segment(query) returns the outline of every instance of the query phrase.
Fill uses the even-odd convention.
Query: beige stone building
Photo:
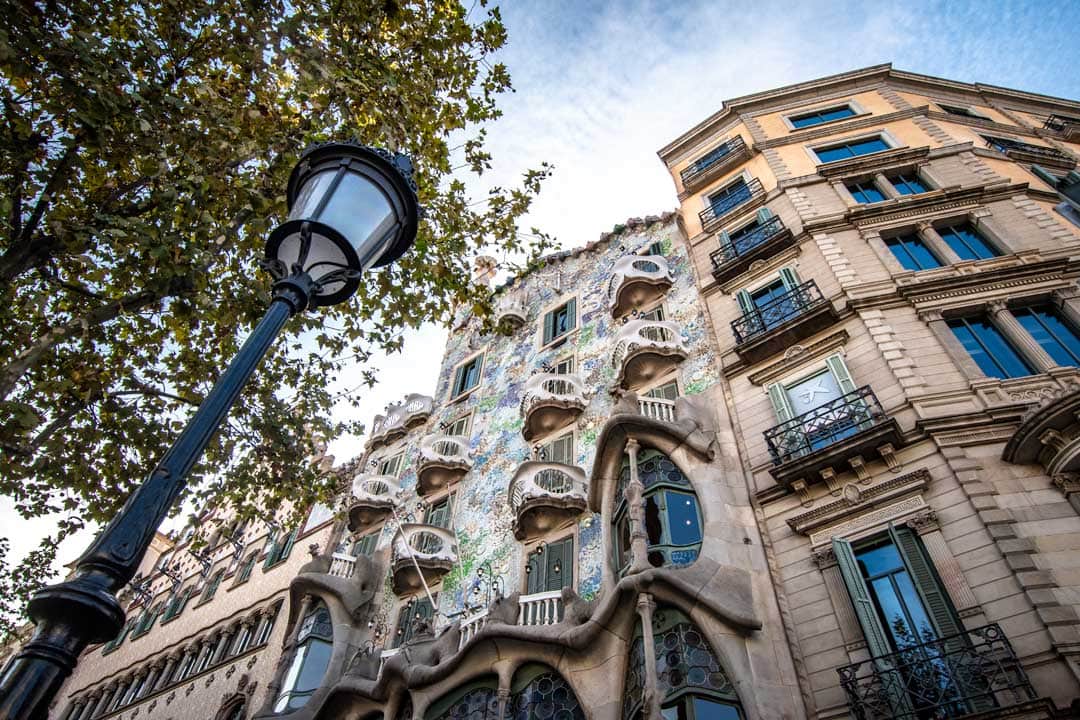
[[[1064,718],[1080,689],[1080,396],[1080,196],[1080,103],[904,73],[880,66],[728,101],[720,111],[660,151],[680,194],[679,212],[629,221],[584,247],[550,256],[528,273],[495,288],[495,327],[463,312],[454,322],[437,379],[422,379],[376,419],[363,456],[338,469],[352,487],[337,508],[316,508],[300,529],[205,519],[208,550],[189,552],[190,539],[164,540],[147,561],[148,585],[131,592],[131,623],[120,641],[88,650],[55,710],[62,720],[313,718],[360,720],[799,720],[803,718]],[[490,283],[492,266],[480,261],[476,281]]]
[[[1080,229],[1075,211],[1080,185],[1080,103],[991,86],[969,84],[901,72],[882,65],[735,99],[659,152],[675,182],[701,294],[720,347],[723,389],[737,432],[735,440],[754,502],[809,718],[954,717],[980,712],[988,716],[1050,717],[1080,696],[1080,521],[1076,493],[1078,373],[1080,362]]]

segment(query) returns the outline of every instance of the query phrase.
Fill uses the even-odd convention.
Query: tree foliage
[[[417,168],[420,200],[427,212],[414,248],[393,267],[367,274],[354,301],[295,317],[241,398],[193,476],[192,491],[238,503],[249,514],[268,514],[285,499],[302,506],[331,494],[336,480],[315,462],[318,442],[358,428],[330,416],[335,380],[356,388],[373,379],[362,365],[372,352],[398,351],[403,329],[442,320],[463,303],[487,313],[487,297],[470,279],[469,259],[483,248],[532,259],[547,246],[547,237],[519,235],[517,225],[550,168],[525,171],[519,187],[493,187],[478,201],[466,192],[491,165],[482,126],[500,115],[495,100],[511,88],[507,69],[490,58],[507,39],[497,8],[440,0],[310,0],[158,0],[117,3],[36,0],[3,3],[0,32],[0,489],[26,517],[60,512],[61,533],[110,516],[155,463],[266,308],[270,279],[256,267],[267,233],[285,214],[285,182],[297,156],[311,141],[347,137],[409,153]]]

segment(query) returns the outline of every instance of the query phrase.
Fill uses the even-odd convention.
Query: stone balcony
[[[368,449],[372,450],[405,436],[409,430],[425,423],[433,411],[433,397],[417,394],[408,394],[402,402],[387,406],[386,415],[376,415],[368,442]]]
[[[608,288],[609,305],[613,316],[617,318],[627,315],[633,310],[645,307],[660,299],[673,283],[673,278],[666,259],[657,255],[642,256],[631,255],[620,258],[613,267]]]
[[[514,298],[504,297],[497,304],[495,308],[495,320],[496,326],[511,329],[516,329],[527,323],[528,313],[528,309],[524,301],[519,298]]]
[[[587,405],[583,384],[579,376],[575,374],[559,374],[547,372],[540,372],[531,376],[525,385],[521,405],[521,411],[523,419],[522,434],[527,441],[539,436],[549,433],[573,423]]]
[[[574,466],[538,461],[527,461],[520,465],[509,485],[508,492],[511,508],[514,514],[513,533],[518,540],[533,539],[577,516],[587,508],[588,488],[587,481],[583,470]]]
[[[666,374],[689,356],[682,339],[679,326],[672,322],[636,319],[624,324],[617,334],[615,347],[612,356],[612,363],[617,373],[617,384],[623,388],[635,388]]]
[[[436,582],[452,569],[457,562],[458,550],[454,533],[444,528],[428,524],[412,523],[401,525],[393,540],[392,549],[392,579],[394,592],[400,596],[408,594],[423,587],[423,581],[429,585]]]
[[[421,442],[417,467],[417,494],[425,496],[444,488],[462,478],[471,468],[472,462],[468,449],[469,441],[466,437],[441,434],[433,434],[425,437]]]
[[[386,475],[358,474],[353,479],[350,502],[348,508],[348,526],[350,531],[357,532],[384,520],[398,504],[400,489],[397,477]]]

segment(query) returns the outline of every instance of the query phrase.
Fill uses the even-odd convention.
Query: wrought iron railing
[[[739,185],[722,195],[710,199],[710,206],[699,213],[699,218],[704,226],[725,216],[754,198],[764,193],[763,187],[759,179],[754,178],[747,182]]]
[[[764,433],[773,464],[778,465],[827,447],[846,438],[884,422],[887,418],[879,402],[869,386],[864,386],[776,426]]]
[[[733,239],[725,237],[721,239],[720,247],[710,254],[714,270],[718,269],[727,263],[732,261],[774,238],[786,230],[784,225],[779,216],[774,216],[765,222],[760,223],[747,232]]]
[[[736,136],[710,151],[683,170],[680,174],[683,186],[686,187],[691,184],[702,175],[725,159],[737,155],[745,149],[745,142],[741,136]]]
[[[1008,138],[990,137],[987,140],[987,147],[997,150],[1007,155],[1014,154],[1021,154],[1049,161],[1066,162],[1072,160],[1071,156],[1055,148],[1030,144]]]
[[[1080,117],[1076,117],[1057,114],[1051,114],[1044,123],[1044,129],[1062,133],[1080,131]]]
[[[761,335],[805,313],[812,308],[823,303],[824,299],[814,281],[810,280],[771,300],[764,304],[753,309],[731,323],[732,328],[737,344],[741,344]]]
[[[838,668],[841,683],[854,717],[858,720],[942,720],[1010,706],[1036,698],[1035,692],[1008,640],[997,624],[991,624],[955,635],[910,646],[898,652]]]

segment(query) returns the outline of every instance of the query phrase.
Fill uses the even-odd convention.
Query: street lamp
[[[415,238],[420,211],[409,157],[347,141],[315,144],[303,153],[288,182],[288,219],[269,234],[263,265],[275,279],[269,309],[184,429],[154,469],[77,562],[73,578],[35,593],[27,612],[37,625],[32,637],[10,663],[0,682],[0,720],[43,720],[63,680],[70,674],[87,645],[116,638],[126,619],[115,594],[132,579],[155,532],[186,483],[186,477],[288,319],[307,308],[337,304],[355,294],[362,271],[395,261],[410,247]]]

